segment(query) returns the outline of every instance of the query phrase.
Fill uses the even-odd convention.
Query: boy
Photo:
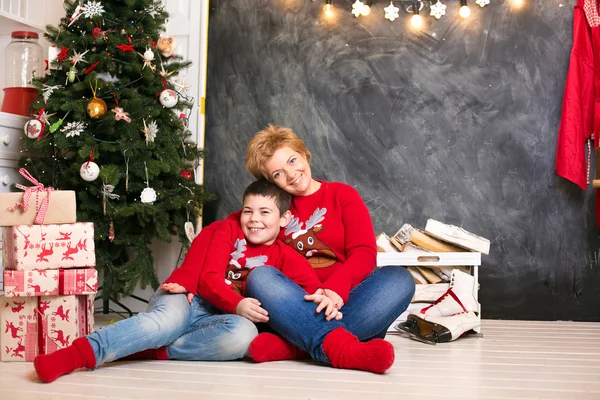
[[[209,224],[194,241],[181,267],[175,270],[149,301],[148,311],[108,326],[74,341],[72,345],[50,354],[37,356],[34,361],[35,370],[42,381],[50,382],[79,368],[95,368],[106,362],[126,358],[197,360],[233,360],[245,356],[250,343],[258,333],[253,322],[268,322],[268,314],[256,299],[243,297],[246,276],[251,269],[261,265],[268,265],[280,270],[308,292],[316,294],[308,298],[319,304],[317,312],[325,310],[326,319],[341,318],[330,299],[318,294],[321,284],[306,260],[277,239],[281,228],[289,224],[291,196],[268,181],[260,180],[248,186],[243,197],[244,204],[239,220],[228,219]]]

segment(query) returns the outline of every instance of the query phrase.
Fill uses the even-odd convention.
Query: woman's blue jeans
[[[185,294],[172,294],[159,288],[150,299],[147,312],[117,322],[95,331],[86,337],[92,346],[96,359],[96,366],[148,349],[166,346],[168,359],[187,360],[207,360],[222,361],[239,359],[246,355],[250,343],[258,333],[255,325],[247,319],[236,315],[221,313],[210,305],[207,301],[196,295],[190,305]]]
[[[317,304],[304,300],[305,291],[275,268],[265,266],[256,268],[250,273],[246,285],[246,296],[258,299],[269,314],[269,325],[285,339],[308,353],[314,360],[329,364],[331,363],[323,351],[322,346],[325,336],[338,327],[343,327],[358,337],[361,342],[376,338],[384,338],[388,328],[408,306],[414,294],[415,288],[414,279],[405,268],[393,266],[377,268],[350,292],[348,302],[342,307],[343,319],[339,321],[327,321],[323,312],[316,314]]]

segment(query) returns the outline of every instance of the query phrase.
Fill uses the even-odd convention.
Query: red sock
[[[49,354],[36,356],[34,360],[34,366],[37,374],[42,381],[47,383],[52,382],[61,376],[70,373],[79,368],[85,367],[91,369],[95,367],[96,361],[93,350],[88,340],[84,337],[75,340],[72,345]]]
[[[249,354],[254,361],[259,363],[263,362],[285,360],[294,360],[308,358],[308,354],[279,336],[266,332],[264,333],[260,333],[251,343],[249,347]]]
[[[378,373],[383,373],[393,365],[395,355],[393,347],[389,342],[381,339],[374,339],[363,343],[357,340],[359,339],[343,328],[340,327],[335,329],[326,336],[322,346],[325,353],[331,362],[333,367],[345,369],[354,369],[368,371]]]
[[[166,351],[166,347],[162,347],[157,349],[147,349],[118,359],[118,361],[135,360],[143,360],[147,359],[158,360],[169,360]]]

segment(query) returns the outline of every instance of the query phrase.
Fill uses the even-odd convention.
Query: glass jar
[[[11,42],[6,46],[5,53],[5,63],[4,98],[1,111],[6,112],[23,115],[29,115],[29,108],[31,104],[36,98],[38,93],[33,84],[33,79],[42,77],[44,73],[44,61],[42,49],[38,42],[38,33],[27,31],[16,31],[11,33]]]

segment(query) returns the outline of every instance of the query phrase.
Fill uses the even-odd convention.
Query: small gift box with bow
[[[76,222],[76,199],[74,191],[69,191],[55,190],[51,187],[45,187],[29,174],[27,170],[21,168],[19,172],[34,185],[29,187],[18,184],[14,186],[26,191],[22,193],[14,192],[0,194],[0,226],[55,224],[64,224]]]

